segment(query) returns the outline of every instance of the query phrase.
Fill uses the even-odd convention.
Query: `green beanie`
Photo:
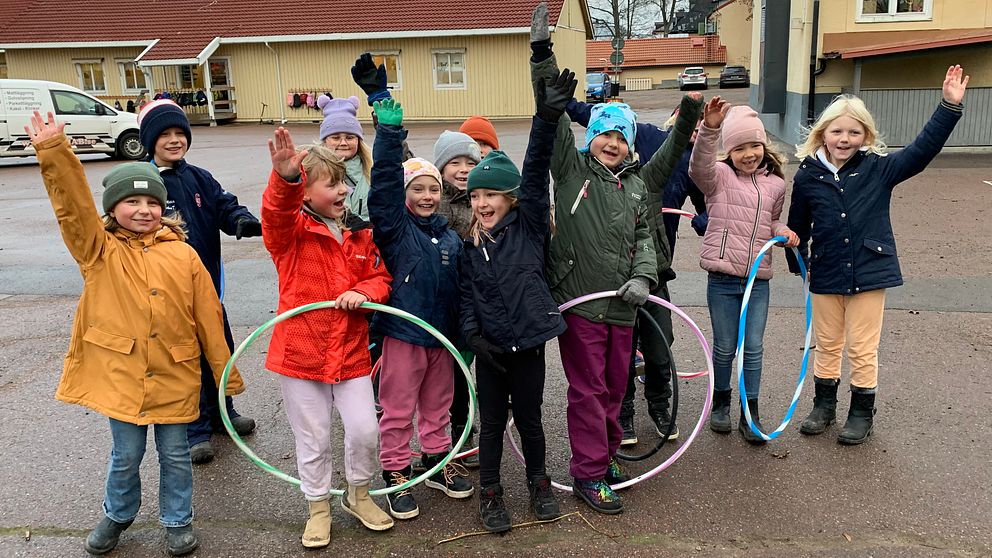
[[[470,193],[475,189],[482,188],[504,192],[511,195],[515,195],[515,191],[521,183],[521,174],[510,158],[503,151],[493,150],[469,172],[466,191]]]
[[[149,162],[133,162],[121,164],[113,168],[105,177],[102,183],[105,188],[102,199],[104,212],[109,214],[116,204],[128,197],[138,195],[146,195],[157,199],[165,208],[167,196],[167,191],[157,168]]]

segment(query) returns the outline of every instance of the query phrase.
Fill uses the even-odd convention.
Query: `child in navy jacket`
[[[815,387],[814,408],[802,423],[800,432],[819,435],[835,420],[837,391],[841,373],[842,354],[846,345],[851,367],[851,404],[847,420],[837,440],[846,445],[866,442],[872,431],[878,371],[878,352],[886,289],[903,284],[889,215],[893,187],[923,171],[944,145],[962,114],[962,102],[969,79],[960,66],[949,67],[943,85],[943,99],[915,141],[900,151],[887,156],[877,134],[874,121],[861,99],[847,95],[839,96],[820,116],[796,154],[803,159],[795,177],[788,226],[801,237],[800,252],[809,263],[814,325],[817,341],[814,365]],[[790,270],[797,271],[797,263],[790,257]],[[809,257],[805,248],[812,239]]]
[[[546,251],[550,237],[549,171],[558,121],[577,84],[573,74],[564,71],[554,83],[545,84],[532,125],[522,176],[503,151],[493,150],[469,173],[467,188],[473,211],[469,237],[465,239],[461,273],[461,324],[470,348],[475,353],[481,420],[479,443],[480,475],[480,514],[484,527],[492,533],[510,530],[511,520],[504,503],[499,471],[503,448],[502,441],[508,417],[507,398],[522,442],[532,512],[541,521],[559,516],[559,508],[545,470],[545,438],[541,419],[545,374],[545,343],[564,332],[566,325],[549,290],[544,273]]]
[[[408,133],[402,127],[402,107],[391,98],[373,104],[379,121],[373,150],[372,182],[368,202],[374,240],[393,279],[389,305],[408,312],[426,321],[450,339],[458,333],[457,314],[458,298],[450,295],[458,290],[458,267],[463,245],[445,218],[437,213],[441,195],[441,175],[430,162],[415,157],[403,162],[403,141]],[[453,358],[437,339],[415,324],[389,314],[377,313],[371,327],[384,335],[378,399],[384,411],[380,420],[380,457],[384,480],[391,485],[403,484],[411,478],[411,441],[416,412],[424,469],[430,469],[439,463],[451,446],[448,415],[453,393]],[[441,490],[451,498],[469,498],[475,487],[462,475],[464,470],[449,463],[426,481],[427,487]],[[407,490],[388,495],[390,513],[397,519],[410,519],[420,514],[417,503]]]
[[[174,102],[167,98],[148,103],[139,115],[139,139],[153,163],[159,168],[168,193],[165,214],[179,212],[186,224],[187,241],[195,250],[211,276],[215,288],[223,303],[223,275],[220,238],[220,231],[237,238],[261,236],[261,223],[245,206],[240,205],[236,196],[224,190],[208,171],[188,163],[184,158],[191,142],[191,128],[184,111]],[[201,357],[200,417],[188,426],[187,433],[191,459],[194,464],[206,463],[214,458],[210,437],[214,431],[223,432],[217,401],[217,387],[205,359]],[[256,426],[254,420],[240,415],[234,410],[232,397],[226,396],[226,406],[237,434],[244,436],[252,432]],[[234,351],[233,337],[225,310],[224,315],[224,330],[229,350]]]

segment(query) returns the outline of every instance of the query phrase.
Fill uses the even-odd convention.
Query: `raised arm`
[[[368,210],[377,243],[387,242],[397,234],[404,225],[406,217],[406,198],[404,190],[403,144],[408,132],[402,128],[403,107],[392,99],[374,103],[374,109],[379,118],[373,149],[373,166],[371,170],[371,187],[368,199]]]
[[[301,211],[304,195],[304,190],[307,178],[300,165],[307,154],[305,150],[297,152],[289,131],[280,126],[275,132],[273,138],[268,140],[268,146],[273,167],[267,187],[263,194],[261,215],[263,219],[262,230],[263,240],[267,250],[273,255],[279,255],[288,250],[295,241],[293,233],[298,221],[302,219]]]
[[[36,110],[30,119],[30,127],[24,127],[35,148],[44,183],[58,222],[66,246],[72,256],[83,269],[93,265],[100,256],[106,239],[103,223],[90,191],[82,165],[72,150],[64,131],[65,124],[57,121],[52,113],[47,113],[47,123]]]
[[[677,167],[693,133],[702,107],[702,95],[696,92],[684,96],[681,103],[679,114],[672,130],[660,148],[643,167],[641,175],[649,192],[653,195],[662,195],[669,179]]]
[[[690,160],[689,169],[689,175],[701,192],[707,196],[712,195],[716,189],[717,181],[716,155],[717,147],[717,142],[720,136],[720,128],[730,108],[729,103],[716,96],[711,99],[705,106],[703,110],[704,116]]]

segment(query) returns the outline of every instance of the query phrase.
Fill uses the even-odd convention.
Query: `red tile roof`
[[[718,35],[705,35],[676,38],[627,39],[622,50],[624,57],[622,68],[716,64],[726,63],[726,47],[720,44]],[[587,69],[602,69],[604,65],[603,59],[609,60],[613,50],[610,41],[587,41],[586,48]]]
[[[57,0],[0,0],[0,13],[14,13],[13,17],[0,18],[0,45],[34,43],[160,41],[143,59],[193,58],[215,37],[234,38],[243,37],[447,31],[489,29],[528,28],[536,0],[501,0],[498,4],[490,0],[336,0],[317,3],[280,0],[172,0],[166,2],[91,0],[84,2]],[[565,0],[548,0],[551,26],[556,24]]]

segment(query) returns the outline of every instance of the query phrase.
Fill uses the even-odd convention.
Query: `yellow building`
[[[102,9],[98,19],[86,4],[38,0],[0,25],[0,51],[5,51],[9,78],[42,79],[71,84],[122,107],[148,89],[147,100],[165,90],[182,104],[193,121],[241,120],[320,121],[321,112],[306,102],[315,94],[364,97],[349,71],[358,55],[369,51],[386,66],[390,86],[410,120],[459,120],[476,113],[496,119],[533,115],[533,95],[529,77],[529,28],[535,1],[507,0],[496,9],[492,2],[427,0],[402,7],[380,0],[342,0],[317,6],[284,1],[217,0],[190,14],[177,13],[168,6],[149,5],[134,11],[122,2],[120,10]],[[549,0],[549,18],[556,51],[562,67],[581,68],[585,60],[585,40],[592,35],[586,0]],[[369,108],[362,106],[359,118],[370,118]]]
[[[732,0],[717,7],[707,19],[714,24],[721,43],[726,49],[726,64],[750,67],[752,35],[751,31],[754,0]]]
[[[753,11],[750,103],[761,115],[769,132],[793,144],[801,138],[801,127],[814,119],[839,92],[860,95],[871,110],[888,144],[896,146],[905,145],[915,137],[940,99],[943,77],[949,65],[960,64],[971,77],[966,103],[966,115],[947,144],[953,146],[992,145],[992,0],[766,0]]]
[[[624,57],[620,66],[619,83],[629,90],[659,87],[677,87],[677,76],[688,66],[700,66],[704,68],[712,85],[716,83],[720,70],[727,60],[727,51],[717,35],[694,35],[686,37],[627,39],[621,51]],[[608,62],[614,51],[610,41],[588,41],[586,49],[586,67],[589,72],[612,72],[612,65]]]

